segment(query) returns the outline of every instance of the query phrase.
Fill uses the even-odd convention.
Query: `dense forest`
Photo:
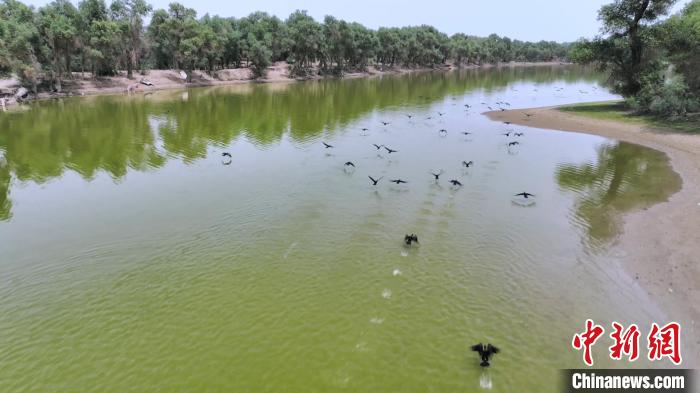
[[[630,107],[638,112],[667,117],[685,117],[700,110],[700,0],[692,0],[677,14],[665,19],[676,0],[616,0],[611,4],[601,7],[599,17],[603,24],[601,35],[591,40],[581,40],[572,46],[571,59],[577,62],[596,64],[610,75],[609,84],[614,91],[626,97]]]
[[[451,60],[455,65],[493,63],[515,61],[548,61],[566,59],[570,45],[553,42],[524,42],[493,34],[487,37],[477,37],[460,34],[449,36],[430,26],[392,27],[373,30],[358,23],[347,22],[328,15],[320,23],[303,11],[295,11],[285,21],[261,11],[239,18],[204,15],[198,19],[196,11],[177,3],[170,4],[167,10],[154,8],[143,0],[115,0],[109,5],[103,0],[84,0],[75,5],[67,0],[56,0],[37,10],[16,0],[0,0],[0,74],[14,74],[35,91],[39,83],[47,83],[52,90],[60,91],[62,78],[72,78],[72,72],[88,72],[95,76],[109,76],[125,70],[129,77],[149,69],[181,69],[190,75],[192,70],[214,71],[234,67],[250,67],[255,77],[262,77],[273,61],[288,61],[293,76],[303,77],[313,73],[339,75],[348,70],[363,70],[372,65],[379,67],[434,67]]]

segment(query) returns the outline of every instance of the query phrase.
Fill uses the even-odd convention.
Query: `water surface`
[[[576,67],[542,67],[418,74],[354,80],[194,89],[133,96],[107,96],[36,103],[29,110],[0,116],[0,392],[285,391],[381,391],[385,392],[482,391],[481,383],[490,379],[493,392],[520,391],[555,392],[559,368],[580,367],[581,355],[570,349],[571,336],[582,329],[586,317],[608,325],[611,320],[644,325],[663,316],[632,279],[605,255],[620,230],[617,213],[664,200],[676,185],[666,156],[653,150],[589,135],[555,132],[492,122],[480,113],[489,107],[519,108],[615,98],[599,86],[600,76]],[[503,350],[485,374],[467,347],[480,341],[494,343]],[[404,233],[418,233],[420,246],[407,249],[401,243]],[[535,203],[526,207],[512,195],[524,191],[536,194]],[[613,366],[602,344],[596,350],[597,366]],[[398,177],[410,183],[398,187],[387,181]],[[374,149],[372,144],[386,145],[399,152]],[[367,175],[384,178],[373,188]],[[649,177],[671,179],[663,184],[650,183]],[[507,131],[524,132],[523,137],[503,136]],[[437,184],[429,172],[444,171]],[[449,185],[450,178],[465,184],[460,189]],[[461,161],[475,161],[471,169],[462,168]]]

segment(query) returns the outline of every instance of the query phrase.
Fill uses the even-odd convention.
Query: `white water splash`
[[[390,299],[392,295],[392,291],[389,289],[384,289],[382,292],[382,297],[385,299]]]
[[[297,242],[293,242],[288,248],[284,254],[283,257],[283,259],[287,259],[288,256],[291,251],[296,247],[298,243]]]
[[[482,373],[480,377],[480,387],[486,389],[492,389],[492,381],[490,375],[487,373]]]
[[[393,276],[400,276],[402,273],[400,269],[397,268],[393,270],[392,273]]]
[[[380,325],[384,322],[384,318],[374,317],[373,316],[370,320],[370,323],[378,325]]]

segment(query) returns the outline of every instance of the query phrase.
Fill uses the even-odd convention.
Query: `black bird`
[[[374,179],[373,177],[369,176],[368,176],[369,178],[372,182],[375,187],[377,184],[383,177],[377,178],[379,179]]]
[[[445,129],[440,129],[439,132],[441,134],[447,134],[447,130]]]
[[[401,179],[393,179],[389,181],[398,185],[404,183],[404,184],[408,182]]]
[[[227,157],[231,158],[232,157],[230,153],[228,152],[223,152],[222,155],[223,157]]]
[[[515,141],[508,143],[509,148],[511,146],[519,145],[519,142]]]
[[[364,131],[368,131],[370,129],[366,128],[363,128],[360,130]]]
[[[528,197],[533,197],[536,195],[527,192],[523,192],[521,193],[513,195],[516,196],[522,196],[526,199],[530,198]]]
[[[519,137],[520,137],[524,135],[525,134],[521,132],[519,133],[515,133],[514,136]]]
[[[491,106],[487,106],[487,107],[489,110],[493,110]]]
[[[462,184],[462,183],[457,180],[452,179],[452,180],[448,181],[455,186],[460,186],[461,188]]]
[[[442,171],[438,172],[440,173],[435,173],[431,172],[431,173],[435,178],[436,181],[439,180],[440,175],[441,177]]]
[[[464,131],[466,132],[462,132],[463,135],[469,135],[473,133],[468,132]]]
[[[502,111],[506,111],[506,109],[504,108],[498,108]]]
[[[425,119],[429,120],[432,119],[432,116],[430,116]]]
[[[382,148],[383,146],[384,148],[384,145],[380,145],[374,144],[372,145],[378,150]]]
[[[388,153],[390,154],[398,151],[396,150],[394,150],[389,148],[385,146],[384,145],[384,149],[387,150]]]
[[[464,107],[471,108],[471,105],[467,104],[464,104]]]
[[[325,148],[329,149],[327,148],[332,148],[335,146],[325,143],[327,142],[322,142],[325,147]]]
[[[385,126],[389,125],[390,123],[389,122],[381,121],[381,123]]]
[[[352,166],[354,169],[355,167],[354,163],[350,162],[352,161],[349,161],[347,162],[343,165],[348,166]]]
[[[418,243],[419,243],[418,240],[417,235],[413,234],[410,235],[406,234],[404,238],[404,241],[406,245],[411,246],[413,242]]]
[[[508,137],[512,134],[511,133],[510,130],[509,132],[501,134]]]
[[[467,161],[462,161],[462,164],[463,166],[468,168],[473,165],[473,161],[465,162]]]
[[[410,119],[414,116],[410,114],[406,114],[406,116]]]
[[[490,344],[485,345],[481,343],[471,346],[471,350],[478,352],[482,360],[480,364],[483,367],[487,367],[491,364],[489,362],[492,356],[500,352],[498,348]]]
[[[507,125],[510,125],[512,123],[508,121],[504,121],[503,123]]]
[[[439,117],[440,116],[443,116],[444,114],[445,113],[438,112]]]

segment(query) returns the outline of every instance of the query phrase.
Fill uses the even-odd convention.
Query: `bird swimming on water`
[[[474,164],[473,161],[467,161],[469,162],[463,161],[462,160],[462,165],[467,168],[468,168]]]
[[[327,148],[333,148],[334,146],[329,144],[325,142],[322,142],[322,143],[325,147],[325,148],[329,149]]]
[[[374,179],[373,177],[369,176],[368,176],[369,178],[372,182],[375,187],[377,184],[383,177],[377,178],[379,179]]]
[[[411,246],[413,242],[418,243],[418,239],[417,235],[413,234],[410,235],[406,234],[404,238],[404,241],[406,245]]]
[[[516,194],[513,196],[522,196],[526,199],[530,198],[528,197],[533,197],[536,195],[527,192],[524,192]]]
[[[483,367],[487,367],[491,364],[489,362],[492,356],[500,352],[498,348],[490,344],[490,343],[485,345],[481,343],[471,346],[471,351],[477,351],[482,360],[480,364]]]

